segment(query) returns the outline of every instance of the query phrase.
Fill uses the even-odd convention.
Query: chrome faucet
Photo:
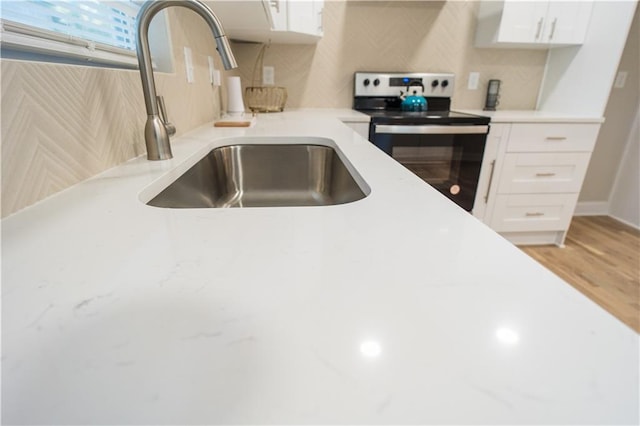
[[[222,26],[219,20],[209,7],[197,0],[152,0],[144,3],[137,16],[137,55],[141,77],[147,115],[147,119],[145,127],[145,140],[147,151],[147,159],[152,160],[163,160],[172,158],[169,136],[175,134],[176,130],[174,125],[168,122],[163,99],[157,96],[155,86],[148,36],[149,26],[153,17],[162,9],[173,6],[180,6],[185,7],[197,13],[207,22],[212,32],[225,69],[237,68],[237,64]]]

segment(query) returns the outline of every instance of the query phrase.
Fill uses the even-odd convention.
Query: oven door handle
[[[443,125],[375,125],[375,134],[487,134],[490,126],[484,125],[469,125],[465,126]]]

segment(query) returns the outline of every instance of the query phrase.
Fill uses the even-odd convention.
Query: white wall
[[[580,195],[576,214],[613,214],[614,209],[626,222],[637,216],[622,206],[625,198],[637,200],[637,194],[633,192],[633,186],[624,185],[629,177],[628,171],[621,179],[622,168],[629,167],[630,144],[629,137],[637,134],[637,113],[640,100],[640,8],[637,8],[617,72],[625,72],[627,76],[624,87],[612,87],[604,115],[606,120],[600,131]],[[617,208],[612,206],[615,197]],[[635,211],[639,208],[636,201]],[[631,204],[626,205],[631,208]]]
[[[640,228],[640,103],[636,109],[635,119],[628,137],[625,152],[613,188],[610,204],[610,215],[620,220],[637,228]]]
[[[637,4],[636,0],[624,1],[595,1],[585,42],[582,46],[552,49],[549,50],[547,65],[538,101],[538,109],[543,111],[575,114],[599,117],[603,116],[609,95]]]

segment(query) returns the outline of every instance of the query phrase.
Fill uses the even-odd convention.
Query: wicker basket
[[[279,112],[283,111],[287,98],[287,92],[285,88],[281,87],[271,87],[264,86],[260,87],[247,87],[245,90],[245,98],[247,103],[247,107],[253,112]]]
[[[252,112],[282,112],[287,100],[287,91],[285,87],[267,86],[256,86],[258,71],[263,68],[264,56],[267,46],[263,45],[258,54],[254,68],[252,78],[252,86],[245,89],[245,98],[247,106]]]

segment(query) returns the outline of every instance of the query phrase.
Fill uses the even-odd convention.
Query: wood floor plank
[[[640,231],[619,222],[607,216],[585,216],[573,218],[565,243],[565,249],[554,246],[532,246],[520,247],[523,251],[565,280],[640,334]]]

